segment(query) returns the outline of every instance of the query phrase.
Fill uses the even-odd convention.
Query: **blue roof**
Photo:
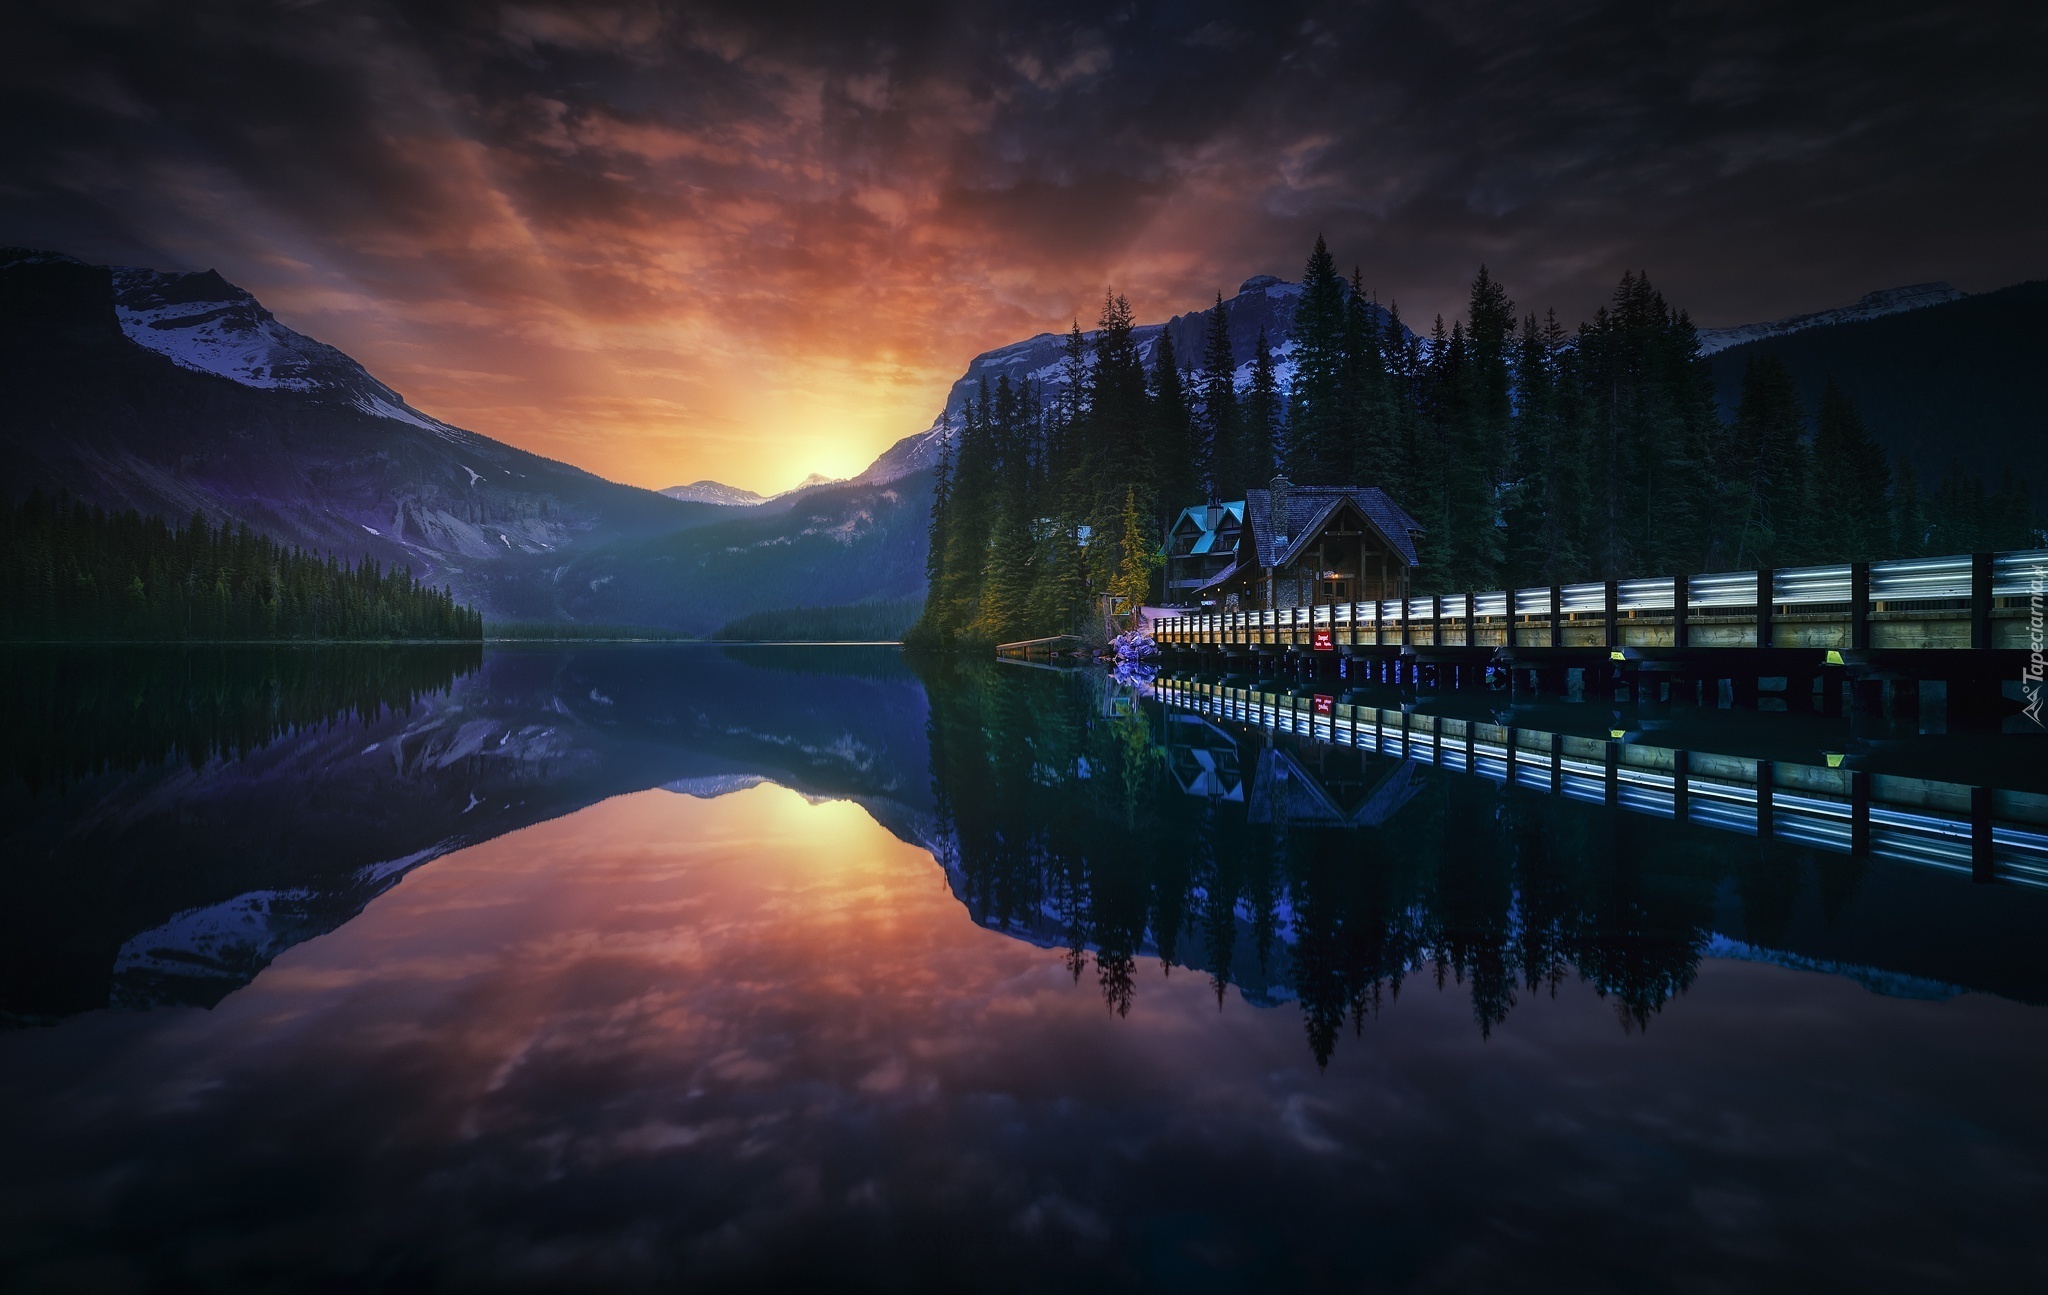
[[[1162,556],[1168,555],[1172,536],[1181,531],[1183,521],[1191,520],[1200,532],[1188,555],[1175,556],[1203,555],[1215,552],[1223,527],[1228,524],[1243,526],[1246,506],[1243,500],[1219,504],[1218,525],[1212,530],[1208,525],[1207,504],[1184,508],[1167,530],[1167,537],[1160,550]]]

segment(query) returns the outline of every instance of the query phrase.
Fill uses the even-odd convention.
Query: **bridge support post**
[[[1759,759],[1756,764],[1757,834],[1760,841],[1768,841],[1774,833],[1774,762]]]
[[[1673,752],[1673,815],[1676,822],[1683,823],[1689,820],[1689,791],[1690,751],[1680,749]]]
[[[1974,786],[1970,793],[1971,811],[1972,881],[1982,885],[1997,882],[1993,817],[1992,789]]]
[[[1970,646],[1974,649],[1989,649],[1992,645],[1992,624],[1994,557],[1992,553],[1976,553],[1971,557],[1971,599]]]
[[[1756,647],[1761,648],[1773,648],[1775,576],[1774,569],[1763,568],[1756,571]]]
[[[1870,807],[1871,793],[1870,774],[1862,771],[1851,771],[1851,852],[1854,857],[1868,857],[1871,850],[1871,830]]]
[[[1870,649],[1870,564],[1866,562],[1851,563],[1850,636],[1851,650],[1861,651]]]

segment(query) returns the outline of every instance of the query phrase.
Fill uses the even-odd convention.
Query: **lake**
[[[1084,1279],[1144,1290],[2039,1290],[2048,1279],[2048,742],[2025,732],[1956,740],[1912,722],[1301,683],[910,661],[891,648],[622,646],[7,652],[0,1010],[0,1268],[19,1289],[1029,1289]]]

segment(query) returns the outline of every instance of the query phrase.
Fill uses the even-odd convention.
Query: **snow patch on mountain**
[[[111,267],[116,316],[125,337],[187,369],[223,377],[250,388],[336,397],[372,416],[395,420],[454,439],[460,435],[456,430],[411,408],[399,393],[384,384],[342,351],[301,334],[278,321],[253,295],[222,278],[216,271],[176,272],[134,267]]]
[[[1967,294],[1944,282],[1935,282],[1903,286],[1871,292],[1852,305],[1765,322],[1720,329],[1703,329],[1698,332],[1701,355],[1709,355],[1739,345],[1765,338],[1785,335],[1816,327],[1863,320],[1944,304],[1963,299]]]
[[[1033,382],[1051,399],[1068,384],[1065,359],[1068,336],[1047,332],[979,354],[949,392],[946,404],[929,428],[899,440],[850,482],[857,484],[880,484],[936,466],[942,448],[964,424],[968,402],[977,397],[984,383],[992,390],[1005,377],[1013,388]],[[1293,313],[1304,286],[1269,274],[1245,279],[1234,296],[1223,302],[1235,365],[1234,384],[1241,390],[1250,385],[1258,336],[1263,333],[1274,358],[1276,379],[1283,392],[1292,379],[1294,342],[1289,338]],[[1212,307],[1177,315],[1163,323],[1139,325],[1131,331],[1141,364],[1150,370],[1163,335],[1171,334],[1176,357],[1183,370],[1198,367]],[[1090,330],[1082,334],[1088,365],[1097,332]]]
[[[792,489],[765,496],[753,491],[707,479],[684,485],[665,488],[657,492],[670,498],[690,502],[699,502],[728,507],[751,507],[796,495],[821,486],[839,484],[841,480],[813,472]]]
[[[767,497],[756,492],[706,479],[688,484],[660,489],[658,493],[673,499],[732,507],[749,507],[765,502]]]

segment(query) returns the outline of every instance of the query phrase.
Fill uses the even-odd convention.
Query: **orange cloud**
[[[343,5],[229,9],[198,3],[207,16],[143,7],[22,15],[0,73],[7,237],[113,262],[222,270],[302,330],[346,349],[435,415],[621,480],[655,487],[710,476],[764,491],[856,470],[895,439],[926,426],[974,353],[1091,315],[1111,282],[1149,319],[1196,307],[1253,272],[1292,273],[1319,232],[1412,320],[1455,310],[1481,258],[1525,304],[1583,316],[1627,267],[1645,267],[1705,325],[1833,305],[1877,286],[1932,277],[1987,287],[2038,272],[2039,171],[2013,166],[2048,118],[2007,88],[2037,81],[1992,17],[1949,14],[1902,38],[1843,15],[1746,19],[1788,25],[1772,40],[1737,39],[1711,14],[1669,31],[1503,12],[1482,23],[1399,7],[1340,9],[1289,0],[1242,29],[1196,14],[1072,7],[679,3],[418,3],[397,11]],[[1808,65],[1832,47],[1797,30],[1857,30],[1867,68]]]

